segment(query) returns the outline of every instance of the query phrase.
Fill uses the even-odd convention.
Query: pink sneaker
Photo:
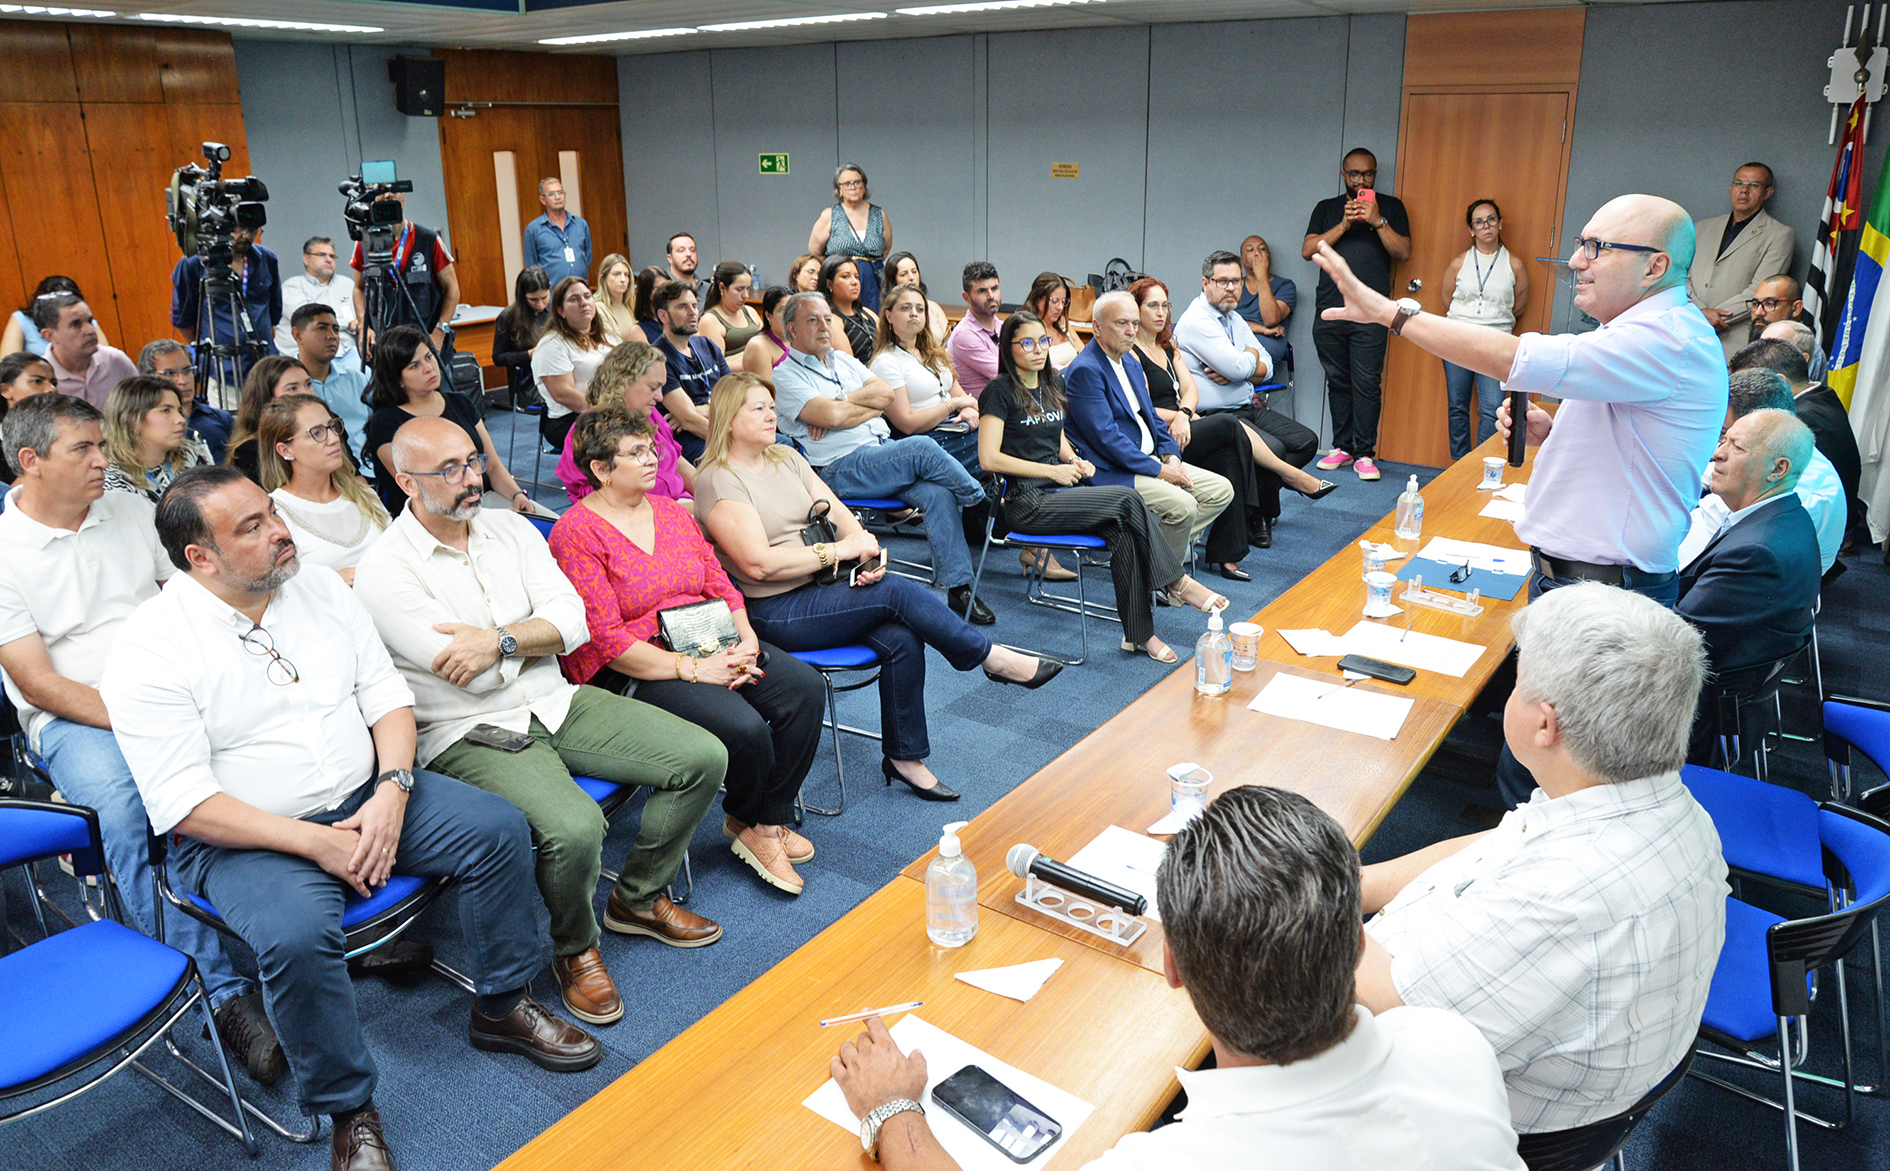
[[[1353,457],[1342,449],[1336,447],[1316,463],[1319,469],[1326,471],[1334,470],[1353,462]]]
[[[1353,467],[1359,478],[1364,481],[1378,481],[1381,477],[1381,473],[1370,457],[1359,457],[1353,462]]]

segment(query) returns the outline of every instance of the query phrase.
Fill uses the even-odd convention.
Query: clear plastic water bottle
[[[1233,670],[1232,663],[1233,650],[1231,641],[1224,632],[1220,612],[1216,611],[1210,614],[1208,630],[1198,639],[1195,650],[1195,687],[1198,693],[1207,696],[1218,696],[1227,692],[1231,686]]]
[[[977,932],[978,905],[976,872],[973,863],[963,855],[957,832],[968,824],[962,821],[945,825],[937,855],[926,871],[926,931],[931,942],[942,947],[960,947],[970,941]]]
[[[1400,540],[1420,541],[1424,510],[1424,501],[1419,489],[1416,475],[1410,475],[1406,491],[1398,497],[1395,522],[1395,534]]]

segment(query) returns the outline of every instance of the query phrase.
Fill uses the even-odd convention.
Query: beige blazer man
[[[1795,231],[1776,220],[1761,207],[1722,255],[1715,255],[1731,213],[1696,221],[1696,251],[1686,287],[1690,302],[1703,309],[1716,309],[1725,315],[1717,327],[1727,358],[1748,343],[1749,314],[1746,303],[1753,295],[1759,281],[1791,270]]]

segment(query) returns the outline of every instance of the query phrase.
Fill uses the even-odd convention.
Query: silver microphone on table
[[[1125,911],[1133,915],[1143,915],[1148,907],[1145,896],[1049,858],[1028,844],[1019,843],[1010,848],[1006,856],[1006,865],[1010,872],[1020,878],[1034,876],[1042,881],[1098,903]]]

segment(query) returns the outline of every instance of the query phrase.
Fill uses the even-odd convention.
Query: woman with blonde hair
[[[553,287],[550,324],[533,353],[532,374],[546,411],[539,423],[539,434],[548,447],[560,450],[578,414],[584,409],[584,397],[594,373],[609,350],[597,301],[582,277],[566,276]]]
[[[192,443],[178,390],[167,379],[141,374],[121,381],[110,393],[105,404],[103,428],[108,464],[105,475],[105,490],[141,493],[154,504],[175,478],[188,469],[210,463],[208,450],[200,440]]]
[[[658,461],[651,495],[686,501],[692,496],[697,468],[682,456],[681,447],[666,416],[658,410],[668,369],[661,351],[646,343],[631,340],[613,349],[594,374],[586,397],[586,413],[615,405],[649,418]],[[568,435],[555,472],[573,504],[586,497],[595,487],[576,457],[574,440]]]
[[[274,400],[264,408],[257,433],[260,483],[275,501],[277,512],[288,525],[303,561],[333,568],[352,586],[355,566],[391,521],[374,490],[356,473],[343,447],[344,424],[319,396],[295,393]]]
[[[274,399],[285,395],[314,393],[310,373],[297,358],[272,354],[259,360],[251,368],[245,380],[226,450],[225,462],[237,467],[260,484],[257,435],[260,418],[264,408]]]
[[[596,270],[596,309],[607,343],[613,346],[632,336],[636,326],[632,302],[632,271],[628,257],[613,253],[603,259]]]

